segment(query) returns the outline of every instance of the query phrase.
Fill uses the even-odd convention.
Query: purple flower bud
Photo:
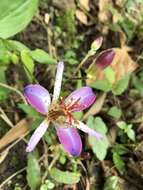
[[[115,51],[113,49],[110,49],[106,50],[100,54],[99,55],[96,60],[96,64],[100,69],[104,69],[109,66],[112,62],[114,58],[115,54]]]
[[[73,112],[80,111],[81,111],[87,108],[93,104],[95,100],[96,97],[91,88],[86,86],[87,87],[83,87],[77,90],[76,90],[69,95],[65,100],[65,104],[68,105],[69,105],[70,109],[69,110]]]
[[[45,88],[40,85],[35,84],[35,85],[30,84],[32,85],[27,85],[24,89],[24,95],[26,98],[29,104],[34,107],[37,111],[43,114],[47,114],[49,105],[50,105],[51,101],[49,93]]]
[[[64,126],[66,127],[60,126],[62,127],[56,127],[57,134],[60,142],[63,146],[64,148],[70,155],[75,156],[79,156],[81,152],[82,148],[82,144],[80,136],[75,128],[74,128],[70,126]]]

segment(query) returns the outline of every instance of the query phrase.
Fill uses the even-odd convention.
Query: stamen
[[[78,108],[80,108],[81,104],[80,106],[79,102],[81,98],[80,98],[76,100],[75,99],[75,103],[74,101],[72,105],[68,105],[68,108],[66,109],[71,110]]]

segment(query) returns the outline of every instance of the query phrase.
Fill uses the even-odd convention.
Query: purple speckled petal
[[[78,121],[74,123],[74,127],[75,126],[79,129],[86,133],[87,133],[92,136],[94,136],[99,140],[104,137],[103,136],[102,134],[97,132],[94,130],[90,128],[86,125],[83,123],[79,121]]]
[[[80,136],[75,128],[74,128],[70,126],[63,126],[61,127],[56,127],[57,134],[60,142],[63,146],[64,148],[70,155],[75,156],[79,156],[82,150],[82,144]]]
[[[86,87],[79,88],[81,89],[76,90],[69,95],[65,100],[65,104],[68,105],[72,106],[71,107],[70,111],[71,110],[73,112],[81,111],[87,108],[93,104],[95,100],[96,96],[95,95],[90,87],[84,86]],[[77,100],[77,102],[74,106],[74,104]]]
[[[55,81],[54,88],[53,97],[52,101],[57,101],[60,95],[62,80],[64,68],[64,64],[62,61],[58,63],[57,68],[56,76]]]
[[[49,125],[49,121],[48,123],[45,119],[37,128],[32,135],[28,143],[26,150],[26,152],[30,152],[33,151],[36,146],[46,131]]]
[[[34,84],[35,85],[32,84],[28,85],[24,88],[24,95],[26,98],[29,104],[34,107],[37,111],[43,114],[47,114],[49,106],[51,102],[51,99],[49,93],[45,88],[40,85]]]

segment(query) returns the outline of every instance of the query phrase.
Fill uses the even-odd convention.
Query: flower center
[[[73,116],[72,114],[72,110],[78,108],[79,108],[80,104],[79,106],[79,101],[80,99],[73,101],[71,98],[71,102],[68,104],[65,103],[61,97],[61,102],[56,103],[52,103],[49,109],[48,116],[47,114],[47,119],[52,122],[55,122],[61,125],[65,125],[63,124],[67,123],[71,125],[73,125],[76,120]]]

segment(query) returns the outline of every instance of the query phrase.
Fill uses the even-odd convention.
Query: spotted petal
[[[51,101],[57,101],[60,95],[62,80],[64,68],[64,63],[63,62],[59,62],[57,66],[57,71],[55,80],[54,89],[53,96],[53,100]]]
[[[24,88],[24,94],[26,98],[29,103],[32,106],[39,112],[43,114],[47,114],[49,105],[50,105],[51,101],[51,99],[49,93],[45,88],[40,85],[34,84],[35,85],[32,84],[28,85]]]
[[[70,109],[72,112],[81,111],[87,108],[93,104],[95,100],[96,96],[95,95],[90,87],[84,86],[86,87],[79,88],[81,89],[76,90],[69,95],[65,100],[65,104],[70,106]]]
[[[27,152],[29,152],[33,151],[36,146],[46,131],[49,125],[49,121],[48,123],[45,119],[34,132],[30,139],[28,143],[28,145],[26,149]]]
[[[103,136],[103,135],[90,128],[82,122],[80,121],[78,121],[74,123],[74,127],[75,126],[82,131],[89,134],[89,135],[94,136],[99,140],[104,137]]]
[[[56,127],[57,134],[60,142],[63,146],[64,148],[70,155],[75,156],[79,156],[81,152],[82,148],[82,144],[81,139],[76,129],[72,127],[68,126],[64,126],[60,127]]]

